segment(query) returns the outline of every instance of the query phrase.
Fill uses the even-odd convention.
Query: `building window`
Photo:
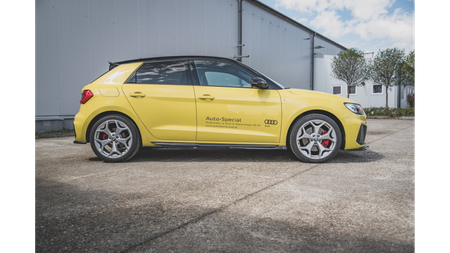
[[[373,92],[371,93],[376,94],[382,94],[382,85],[373,85]]]
[[[356,95],[356,86],[349,86],[348,91],[350,95]]]
[[[333,94],[337,95],[341,95],[341,86],[333,86]]]

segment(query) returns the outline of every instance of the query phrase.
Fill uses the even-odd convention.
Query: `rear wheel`
[[[290,144],[291,150],[297,158],[304,162],[309,162],[316,163],[325,162],[334,157],[339,151],[342,141],[342,137],[341,132],[336,122],[329,117],[321,114],[310,114],[301,118],[295,122],[290,135]]]
[[[105,116],[96,121],[93,126],[90,133],[90,141],[91,147],[96,155],[103,160],[109,162],[118,162],[125,161],[133,157],[139,149],[141,145],[140,135],[134,123],[127,118],[121,115],[114,114]]]

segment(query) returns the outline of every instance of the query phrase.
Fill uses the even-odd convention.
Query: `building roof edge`
[[[267,5],[257,0],[245,0],[255,4],[270,12],[279,17],[308,32],[315,35],[328,42],[342,49],[342,50],[346,50],[349,49],[340,44],[309,28],[305,26],[293,19],[281,13]]]

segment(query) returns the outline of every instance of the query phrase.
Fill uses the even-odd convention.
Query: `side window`
[[[145,63],[128,79],[127,83],[148,84],[170,84],[187,85],[191,85],[190,75],[188,71],[188,67],[186,61],[166,61],[168,62]]]
[[[200,85],[211,86],[236,87],[252,88],[251,84],[251,80],[253,77],[253,75],[241,68],[232,64],[227,63],[218,61],[194,61],[195,66],[200,83]]]

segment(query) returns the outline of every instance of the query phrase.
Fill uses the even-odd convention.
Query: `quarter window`
[[[252,88],[251,84],[251,80],[253,75],[243,69],[231,64],[223,62],[215,61],[194,61],[195,66],[197,73],[199,79],[200,85],[211,86],[238,87]]]
[[[190,76],[186,62],[182,61],[166,61],[168,62],[149,63],[145,63],[128,79],[127,83],[150,84],[167,84],[190,85],[191,83]]]

